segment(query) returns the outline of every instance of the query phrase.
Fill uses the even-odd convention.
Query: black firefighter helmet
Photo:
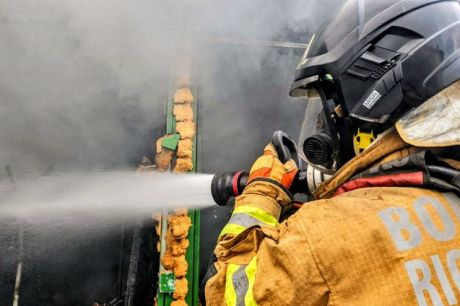
[[[298,97],[321,98],[321,110],[311,131],[316,130],[304,143],[304,152],[309,162],[319,167],[324,171],[336,169],[354,156],[353,142],[358,130],[370,132],[375,135],[389,128],[407,111],[419,105],[460,78],[460,1],[406,0],[349,0],[343,4],[336,17],[313,36],[308,47],[297,68],[295,79],[290,92],[291,96]]]

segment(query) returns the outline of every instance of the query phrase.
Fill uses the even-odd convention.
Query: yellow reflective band
[[[258,221],[262,224],[275,227],[279,224],[277,220],[274,216],[262,209],[256,207],[250,206],[240,206],[235,208],[233,214],[233,224],[231,218],[229,223],[225,226],[219,236],[220,237],[226,234],[238,235],[250,226],[258,224],[254,223]],[[245,216],[243,215],[248,215],[248,220],[242,220],[241,216]],[[252,225],[249,217],[254,221]]]
[[[253,291],[255,279],[255,274],[257,266],[257,260],[255,256],[248,265],[228,264],[226,272],[226,280],[224,296],[225,300],[227,306],[238,306],[242,305],[247,306],[257,306],[254,296]]]
[[[246,268],[245,270],[249,283],[248,290],[245,296],[245,306],[257,306],[257,304],[254,298],[253,291],[255,279],[255,274],[257,266],[257,259],[255,256],[250,262]]]
[[[227,224],[223,229],[220,234],[219,237],[220,237],[226,234],[238,235],[246,229],[246,227],[240,225],[234,224]]]
[[[224,296],[225,300],[227,306],[236,306],[236,304],[237,298],[235,289],[233,285],[233,277],[234,273],[238,270],[240,266],[235,264],[228,264],[226,274],[226,280]]]
[[[272,215],[263,209],[251,206],[245,206],[247,205],[243,206],[240,206],[235,208],[233,212],[233,214],[242,213],[249,215],[263,223],[272,226],[278,226],[278,220]]]

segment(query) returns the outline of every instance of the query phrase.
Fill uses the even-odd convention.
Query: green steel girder
[[[189,306],[199,306],[199,280],[200,236],[200,210],[189,210],[189,216],[191,219],[192,225],[189,230],[188,236],[189,242],[189,246],[186,252],[186,259],[188,263],[188,269],[186,277],[188,281],[188,293],[185,300]],[[175,134],[175,128],[176,122],[173,113],[173,97],[175,89],[175,78],[174,74],[171,74],[169,85],[169,93],[166,108],[167,123],[166,130],[166,134]],[[171,294],[158,292],[158,306],[169,306],[173,301]],[[197,127],[196,133],[193,139],[193,153],[192,158],[193,164],[193,168],[192,172],[196,172],[197,166],[197,137],[199,131]],[[197,108],[197,98],[193,104],[194,116],[194,121],[198,127]],[[192,92],[196,94],[196,90],[192,86]],[[163,238],[161,243],[164,243]]]

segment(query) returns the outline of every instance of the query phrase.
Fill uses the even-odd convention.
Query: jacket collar
[[[315,194],[315,198],[329,198],[356,189],[367,187],[375,187],[394,186],[407,187],[411,186],[452,191],[460,193],[460,161],[442,158],[443,153],[432,149],[412,146],[404,142],[396,131],[392,130],[382,136],[369,148],[346,164],[329,180],[319,187]]]
[[[338,170],[335,175],[325,182],[315,191],[314,196],[316,199],[329,198],[333,196],[339,187],[356,174],[370,167],[380,161],[388,160],[388,158],[397,159],[409,154],[412,150],[409,144],[405,143],[394,129],[383,135],[376,140],[375,143],[362,153],[351,160]]]

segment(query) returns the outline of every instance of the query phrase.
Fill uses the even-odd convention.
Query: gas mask
[[[324,88],[318,82],[314,82],[312,87],[304,88],[300,91],[301,96],[296,95],[307,99],[307,105],[299,139],[299,146],[302,150],[301,157],[313,167],[323,173],[331,175],[337,171],[341,166],[343,161],[349,160],[350,150],[340,141],[348,141],[351,146],[353,143],[353,138],[349,124],[341,116],[340,107],[337,107],[332,95],[326,93]],[[343,157],[344,152],[348,155]]]

